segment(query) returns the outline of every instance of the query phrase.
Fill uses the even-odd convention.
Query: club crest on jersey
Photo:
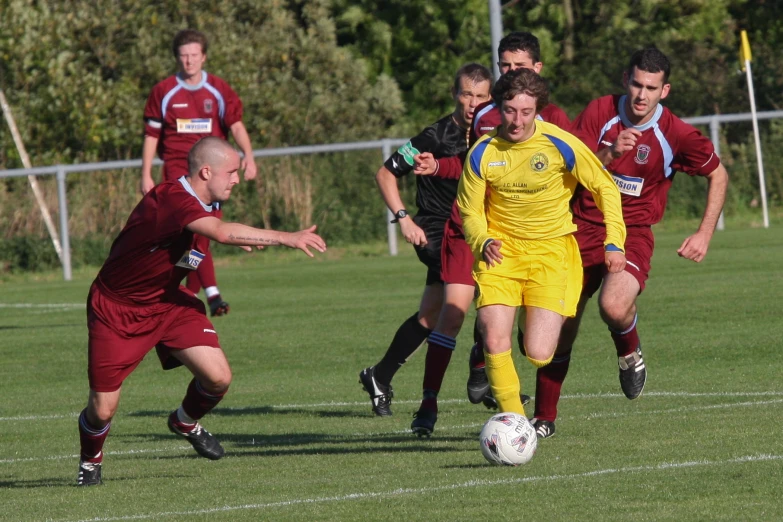
[[[530,160],[530,167],[533,171],[538,172],[542,172],[547,169],[549,165],[549,161],[547,156],[543,153],[540,152],[533,155]]]
[[[634,160],[637,164],[647,164],[651,150],[650,146],[642,144],[637,147],[637,151],[636,156]]]
[[[211,113],[213,110],[213,100],[211,99],[205,99],[203,104],[204,110],[207,113]]]
[[[196,270],[201,262],[206,255],[194,249],[190,250],[186,251],[178,263],[177,262],[175,266],[185,268],[191,270]]]

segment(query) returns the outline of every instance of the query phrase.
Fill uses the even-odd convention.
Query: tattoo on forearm
[[[243,236],[237,236],[233,234],[229,234],[228,238],[233,241],[239,241],[243,244],[251,244],[274,245],[278,245],[280,244],[278,240],[263,238],[259,237]]]

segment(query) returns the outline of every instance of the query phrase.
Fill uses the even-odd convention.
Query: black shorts
[[[445,226],[448,216],[441,217],[437,216],[426,216],[418,215],[413,218],[415,223],[423,230],[427,239],[427,244],[422,247],[413,245],[419,259],[427,268],[426,285],[438,283],[442,283],[441,274],[441,249]]]

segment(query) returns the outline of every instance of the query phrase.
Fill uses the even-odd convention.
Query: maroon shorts
[[[100,392],[110,392],[119,389],[126,377],[133,371],[152,348],[157,348],[164,368],[175,367],[168,358],[170,350],[179,350],[197,346],[208,346],[220,348],[218,337],[212,324],[207,317],[204,303],[184,289],[168,297],[167,301],[146,306],[131,306],[120,303],[108,297],[94,284],[88,297],[87,314],[89,335],[88,348],[88,373],[90,389]]]
[[[475,259],[471,250],[466,242],[462,228],[451,219],[446,222],[441,251],[441,278],[444,283],[449,284],[459,284],[475,286],[475,282],[472,275],[472,270]]]
[[[577,226],[576,238],[579,246],[584,272],[583,295],[590,297],[599,289],[606,273],[604,243],[606,236],[605,226],[592,223],[574,217],[574,222]],[[654,248],[654,239],[651,227],[645,226],[628,226],[625,247],[625,253],[627,261],[625,271],[629,272],[640,284],[640,294],[644,289],[651,267],[651,260]]]

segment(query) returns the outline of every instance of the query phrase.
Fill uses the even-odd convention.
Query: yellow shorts
[[[550,310],[567,317],[574,317],[582,288],[583,272],[578,246],[573,235],[569,234],[558,238],[539,240],[502,239],[501,253],[504,257],[501,264],[489,269],[483,261],[474,264],[473,276],[477,283],[476,308],[491,305],[522,306],[532,306]]]

